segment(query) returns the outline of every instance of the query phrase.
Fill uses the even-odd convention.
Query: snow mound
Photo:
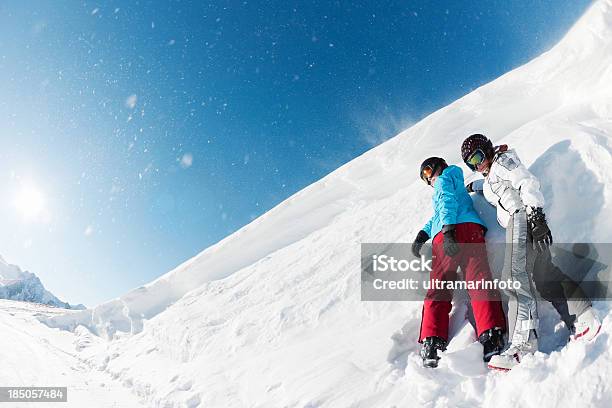
[[[443,156],[451,163],[460,163],[459,145],[472,132],[486,133],[497,143],[509,143],[541,181],[551,227],[557,242],[612,242],[612,0],[601,0],[594,4],[559,44],[544,54],[436,112],[390,140],[359,157],[290,198],[250,224],[160,278],[117,299],[82,312],[43,318],[47,325],[72,330],[81,325],[102,337],[116,338],[94,358],[105,362],[101,368],[127,383],[153,406],[293,407],[398,406],[611,406],[612,387],[607,379],[612,373],[611,307],[607,302],[595,303],[606,324],[593,343],[572,343],[562,348],[567,332],[550,306],[542,304],[542,350],[508,375],[487,371],[480,360],[481,351],[460,303],[454,308],[454,336],[438,370],[423,369],[416,350],[422,304],[418,302],[360,302],[359,273],[361,242],[410,242],[431,214],[431,190],[418,178],[418,166],[426,156]],[[476,197],[475,204],[489,226],[489,240],[503,240],[503,231],[496,225],[494,209]]]

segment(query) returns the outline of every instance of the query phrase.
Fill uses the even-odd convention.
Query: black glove
[[[445,225],[443,228],[443,232],[444,238],[443,247],[445,255],[450,257],[454,257],[460,250],[459,245],[456,240],[454,234],[454,225]]]
[[[532,208],[530,213],[527,216],[533,243],[533,248],[538,250],[539,254],[547,249],[553,242],[552,235],[550,230],[547,224],[545,215],[542,208]]]
[[[412,245],[412,252],[415,257],[418,258],[420,257],[420,251],[424,243],[430,238],[429,236],[425,231],[421,230],[417,235]]]

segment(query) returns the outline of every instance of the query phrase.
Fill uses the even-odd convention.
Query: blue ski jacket
[[[464,186],[463,170],[455,165],[451,165],[444,169],[442,173],[438,176],[434,185],[434,193],[432,199],[434,214],[422,229],[432,238],[436,236],[442,229],[444,225],[464,223],[476,223],[486,227],[474,208],[472,199]]]

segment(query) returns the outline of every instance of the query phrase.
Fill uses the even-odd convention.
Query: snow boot
[[[577,317],[573,328],[571,329],[572,333],[571,339],[576,340],[589,341],[595,338],[601,329],[602,324],[594,309],[590,307]]]
[[[501,354],[501,353],[505,345],[502,328],[496,327],[485,331],[479,336],[478,340],[483,346],[483,358],[484,362],[488,362],[491,360],[492,356]]]
[[[424,367],[434,368],[438,366],[438,361],[440,358],[438,355],[438,351],[446,351],[447,341],[440,337],[436,336],[432,336],[424,339],[421,351],[421,355],[423,362]]]
[[[526,355],[535,353],[537,350],[537,341],[532,340],[524,342],[509,345],[509,348],[499,355],[493,355],[488,364],[489,368],[507,372],[520,363]]]

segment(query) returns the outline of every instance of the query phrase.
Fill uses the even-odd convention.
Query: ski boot
[[[501,353],[505,345],[502,328],[496,327],[485,331],[479,336],[478,340],[483,346],[483,358],[484,362],[489,362],[492,356],[501,354]]]
[[[438,365],[438,361],[440,358],[438,355],[438,350],[445,351],[447,345],[447,341],[440,337],[436,336],[432,336],[424,339],[422,344],[421,355],[423,362],[424,367],[432,368],[436,368]]]
[[[572,334],[571,339],[574,340],[590,341],[598,334],[601,328],[602,324],[595,311],[590,307],[580,315],[577,318],[571,330]]]
[[[508,349],[501,354],[492,356],[488,364],[489,368],[507,372],[520,363],[526,355],[532,354],[537,351],[537,340],[534,340],[519,342],[510,344]]]

